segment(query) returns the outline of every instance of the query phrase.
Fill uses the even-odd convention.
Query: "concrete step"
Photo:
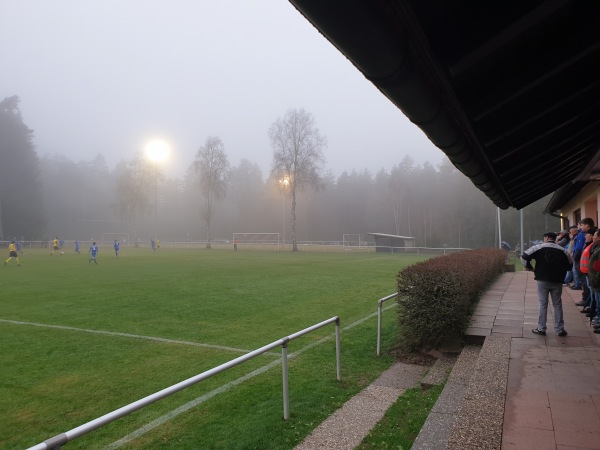
[[[455,353],[444,353],[436,360],[434,364],[429,370],[421,382],[421,387],[425,389],[433,386],[445,384],[458,358],[459,354]]]
[[[440,385],[445,383],[458,356],[457,354],[442,354],[431,367],[402,363],[396,363],[369,386],[347,402],[313,431],[295,450],[321,449],[353,449],[360,444],[362,440],[406,390],[422,386]]]
[[[459,450],[481,449],[492,450],[501,448],[502,428],[510,348],[510,338],[491,336],[485,339],[483,346],[469,345],[465,346],[452,370],[444,389],[424,425],[412,448],[416,450],[431,450],[454,449]]]
[[[295,447],[295,450],[327,449],[332,450],[351,450],[358,446],[368,433],[384,415],[388,409],[406,389],[417,387],[427,371],[427,367],[403,363],[396,363],[386,371],[373,383],[347,402],[338,410],[317,427],[302,443]]]
[[[420,432],[412,447],[413,450],[438,450],[446,449],[447,443],[467,388],[481,349],[481,346],[469,345],[464,347],[453,367],[447,382],[444,388]]]

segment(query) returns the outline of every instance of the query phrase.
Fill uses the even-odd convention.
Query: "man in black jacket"
[[[560,246],[555,243],[557,234],[553,232],[548,232],[543,235],[543,243],[530,247],[520,256],[526,270],[533,270],[537,281],[537,286],[539,301],[539,315],[537,328],[531,331],[535,334],[546,336],[546,327],[548,303],[548,296],[551,295],[554,312],[554,331],[557,336],[567,336],[564,324],[561,295],[562,295],[562,284],[569,267],[573,264],[569,254]],[[535,269],[531,264],[531,260],[535,261]]]

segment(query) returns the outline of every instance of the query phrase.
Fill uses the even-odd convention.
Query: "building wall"
[[[600,199],[600,182],[593,182],[590,183],[568,202],[560,211],[561,215],[567,217],[570,225],[575,225],[580,218],[592,217],[597,227],[599,221]],[[567,224],[563,221],[562,227],[566,228]]]

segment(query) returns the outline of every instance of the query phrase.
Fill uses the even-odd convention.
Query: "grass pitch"
[[[318,342],[334,333],[333,324],[291,342],[289,376],[291,419],[283,420],[281,368],[279,351],[262,355],[68,443],[66,448],[291,449],[327,416],[391,365],[392,356],[376,357],[376,316],[363,320],[377,311],[377,299],[396,291],[395,276],[401,268],[424,258],[416,256],[367,253],[309,253],[163,249],[155,253],[147,249],[122,248],[118,260],[110,247],[100,249],[97,266],[86,255],[66,250],[64,256],[42,249],[26,249],[19,268],[12,260],[0,273],[0,350],[3,361],[0,380],[0,448],[26,448],[123,406],[333,316],[340,316],[342,329],[342,383],[335,379],[335,341]],[[395,345],[396,329],[395,311],[384,312],[383,350]]]

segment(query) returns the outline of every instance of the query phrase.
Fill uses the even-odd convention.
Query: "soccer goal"
[[[115,239],[119,241],[120,245],[125,246],[129,246],[129,233],[102,233],[101,241],[100,242],[100,246],[108,245],[111,246],[114,242]]]
[[[272,249],[276,248],[278,251],[281,242],[280,239],[280,233],[233,233],[233,243],[237,241],[237,245],[248,248],[249,247],[259,249],[266,249],[264,248]]]
[[[363,234],[343,234],[343,248],[349,250],[356,248],[368,246],[368,242]]]

